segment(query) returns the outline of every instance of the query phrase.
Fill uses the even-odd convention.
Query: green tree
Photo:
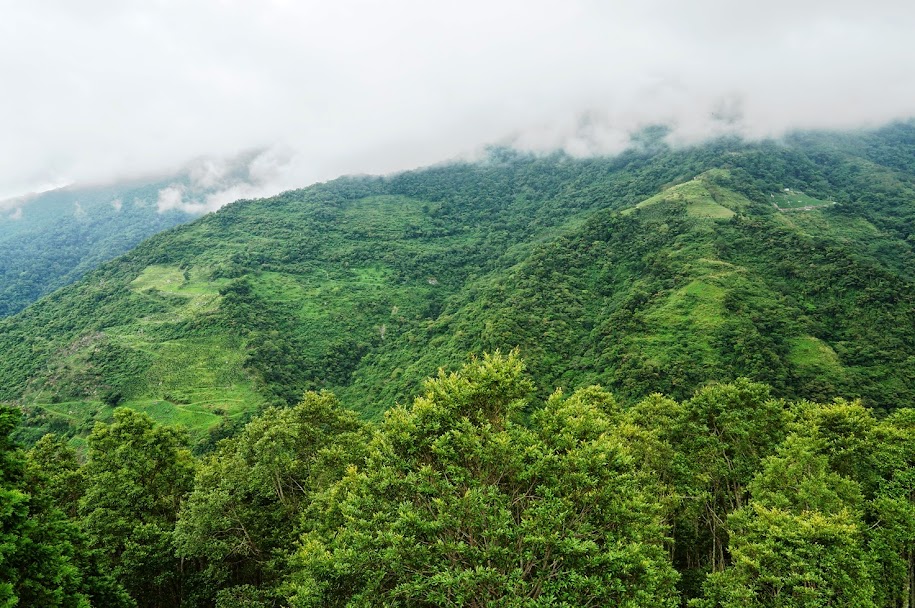
[[[25,455],[25,487],[29,488],[32,495],[32,504],[40,506],[40,512],[54,521],[61,536],[65,536],[73,548],[72,563],[79,570],[82,582],[81,587],[92,606],[103,606],[107,608],[129,607],[135,605],[123,587],[103,564],[102,555],[99,550],[90,547],[87,535],[80,529],[77,508],[85,488],[84,477],[76,452],[63,438],[51,434],[43,436]]]
[[[879,481],[869,506],[869,514],[873,522],[870,531],[870,545],[880,605],[895,608],[910,608],[915,605],[915,409],[900,409],[875,426],[870,436],[870,442],[873,446],[871,465]]]
[[[425,384],[425,394],[408,407],[396,407],[388,413],[363,467],[351,466],[341,480],[316,501],[313,529],[303,536],[299,557],[301,568],[290,587],[292,606],[556,606],[611,605],[628,607],[676,605],[675,575],[664,548],[665,531],[659,511],[625,444],[613,431],[612,400],[594,389],[564,400],[557,394],[526,428],[519,418],[532,385],[522,375],[522,364],[515,354],[504,357],[497,354],[465,366],[459,373],[441,374]]]
[[[51,502],[73,520],[77,517],[78,502],[84,493],[85,485],[83,473],[75,450],[62,437],[52,434],[46,434],[26,453],[25,470],[27,487],[38,489]]]
[[[180,605],[183,593],[183,565],[173,552],[173,532],[182,498],[190,489],[193,476],[193,462],[184,433],[171,427],[158,426],[146,415],[123,408],[116,410],[112,424],[97,424],[88,439],[88,460],[85,466],[86,490],[79,503],[80,522],[89,539],[90,546],[101,553],[102,564],[114,574],[140,606]]]
[[[822,453],[829,459],[830,469],[860,483],[865,494],[872,494],[877,480],[875,476],[873,452],[875,446],[872,434],[877,422],[872,412],[858,400],[850,401],[835,399],[832,403],[821,404],[802,401],[792,406],[796,419],[792,426],[798,434],[814,438],[822,445]]]
[[[857,483],[830,470],[828,458],[822,454],[823,443],[792,434],[774,456],[767,458],[761,471],[750,485],[752,500],[729,516],[732,563],[726,570],[709,574],[705,587],[705,598],[690,601],[692,608],[812,608],[826,606],[872,607],[874,590],[869,574],[861,517],[863,500]]]
[[[759,469],[762,460],[770,454],[784,437],[790,417],[783,401],[772,398],[769,386],[740,379],[732,383],[709,385],[697,391],[692,398],[681,403],[656,395],[648,397],[633,408],[632,414],[637,424],[653,432],[656,443],[655,454],[667,456],[666,462],[656,457],[655,470],[675,490],[670,502],[675,505],[674,522],[674,561],[682,576],[682,589],[687,597],[699,595],[706,572],[723,570],[730,562],[728,551],[728,515],[745,505],[748,497],[747,486]]]
[[[24,455],[9,439],[19,419],[18,411],[6,406],[0,406],[0,606],[39,606],[51,608],[89,608],[91,598],[75,558],[75,546],[79,533],[62,513],[46,501],[27,492],[33,489],[26,485]]]
[[[344,409],[330,392],[308,393],[296,407],[283,409],[272,408],[248,424],[238,436],[223,442],[217,452],[205,459],[198,468],[192,492],[183,506],[175,532],[175,546],[180,557],[199,562],[204,567],[195,591],[199,601],[212,602],[218,593],[226,606],[254,605],[276,595],[274,589],[288,572],[287,556],[301,532],[300,521],[304,509],[315,492],[326,488],[342,476],[347,465],[360,459],[369,440],[369,429],[352,411]]]

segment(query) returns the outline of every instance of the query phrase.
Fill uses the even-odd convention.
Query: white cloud
[[[188,206],[193,204],[184,201],[184,187],[177,185],[172,185],[159,191],[157,203],[157,208],[159,212],[164,212],[176,209],[188,209]],[[202,208],[189,212],[203,212]]]
[[[242,198],[257,198],[275,193],[283,172],[287,172],[291,169],[289,153],[275,148],[245,153],[232,157],[213,157],[196,159],[182,173],[181,179],[160,190],[157,199],[157,208],[161,212],[177,209],[189,213],[196,214],[214,211],[229,203]]]
[[[178,168],[192,158],[234,158],[245,149],[282,149],[284,154],[248,159],[248,180],[236,179],[221,161],[200,162],[191,180],[208,195],[168,192],[159,204],[208,210],[234,196],[255,196],[351,172],[384,172],[439,161],[499,140],[539,149],[563,146],[575,154],[612,152],[624,145],[631,130],[663,120],[675,123],[677,141],[692,141],[728,127],[751,136],[776,134],[793,127],[842,127],[874,124],[915,113],[915,53],[911,52],[915,7],[894,0],[854,1],[771,0],[767,2],[645,0],[627,3],[592,0],[447,0],[442,2],[346,0],[331,2],[275,0],[124,1],[0,0],[0,80],[5,86],[0,101],[0,194],[22,193],[48,183],[94,180]]]

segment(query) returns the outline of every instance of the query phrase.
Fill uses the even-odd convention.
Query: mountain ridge
[[[458,366],[470,353],[520,348],[543,392],[601,382],[628,402],[657,389],[682,398],[709,380],[749,376],[792,398],[857,397],[885,410],[913,397],[908,378],[915,378],[911,265],[915,167],[902,163],[897,152],[915,149],[915,127],[904,123],[851,137],[803,133],[784,143],[723,140],[694,148],[630,151],[614,158],[576,159],[561,155],[537,156],[496,149],[488,162],[442,166],[386,177],[348,177],[260,200],[236,202],[193,223],[163,233],[0,324],[0,399],[20,403],[34,436],[50,428],[78,436],[121,404],[188,426],[203,443],[224,435],[267,403],[294,403],[305,389],[329,388],[368,418],[404,400],[439,366]],[[787,188],[839,205],[787,214],[773,206],[772,197]],[[893,162],[874,169],[874,149]]]

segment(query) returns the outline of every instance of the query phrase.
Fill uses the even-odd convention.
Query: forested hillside
[[[915,124],[901,123],[874,131],[849,134],[801,133],[780,141],[750,143],[726,139],[691,148],[671,149],[662,142],[663,131],[647,131],[629,151],[612,158],[575,159],[561,154],[539,157],[496,148],[481,162],[451,164],[385,177],[349,177],[259,201],[243,201],[162,234],[0,324],[0,397],[25,411],[23,437],[32,442],[47,430],[83,437],[119,404],[189,428],[198,448],[227,435],[265,405],[296,403],[306,389],[329,389],[368,419],[409,398],[438,366],[457,367],[471,353],[518,348],[530,367],[537,397],[598,383],[629,404],[656,390],[682,400],[710,380],[728,381],[743,376],[769,384],[776,396],[825,400],[841,394],[884,412],[915,403],[915,226]]]
[[[858,401],[788,401],[774,397],[771,387],[745,380],[706,386],[682,401],[654,394],[628,407],[597,385],[538,399],[535,381],[515,353],[488,356],[428,380],[412,404],[391,408],[381,423],[366,423],[328,392],[309,393],[293,407],[269,408],[203,458],[192,457],[186,433],[124,407],[91,431],[83,458],[62,438],[48,434],[25,453],[8,441],[19,412],[3,405],[0,409],[0,600],[6,606],[62,606],[233,608],[356,606],[588,606],[726,608],[911,607],[915,589],[915,410],[903,407],[880,419]]]
[[[173,176],[148,181],[126,182],[103,186],[62,188],[17,200],[0,201],[0,267],[0,317],[16,313],[42,296],[71,283],[108,260],[122,254],[153,234],[191,220],[198,216],[176,209],[160,212],[157,207],[158,192],[177,177]]]

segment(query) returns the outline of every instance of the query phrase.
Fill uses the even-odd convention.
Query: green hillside
[[[223,437],[268,403],[296,403],[304,390],[327,388],[369,418],[414,395],[424,377],[467,360],[468,354],[519,347],[543,398],[559,386],[571,389],[599,382],[628,403],[658,390],[682,399],[707,382],[746,376],[770,384],[778,395],[794,398],[860,397],[877,410],[915,403],[915,236],[915,124],[901,123],[875,131],[851,134],[803,133],[779,142],[746,143],[728,139],[676,151],[655,141],[612,158],[574,159],[563,155],[533,156],[496,148],[482,162],[445,165],[388,177],[349,177],[259,201],[243,201],[159,235],[0,324],[0,399],[23,406],[27,439],[50,429],[79,436],[121,404],[190,428],[197,443]],[[790,210],[773,203],[788,188],[813,200],[837,203]]]

